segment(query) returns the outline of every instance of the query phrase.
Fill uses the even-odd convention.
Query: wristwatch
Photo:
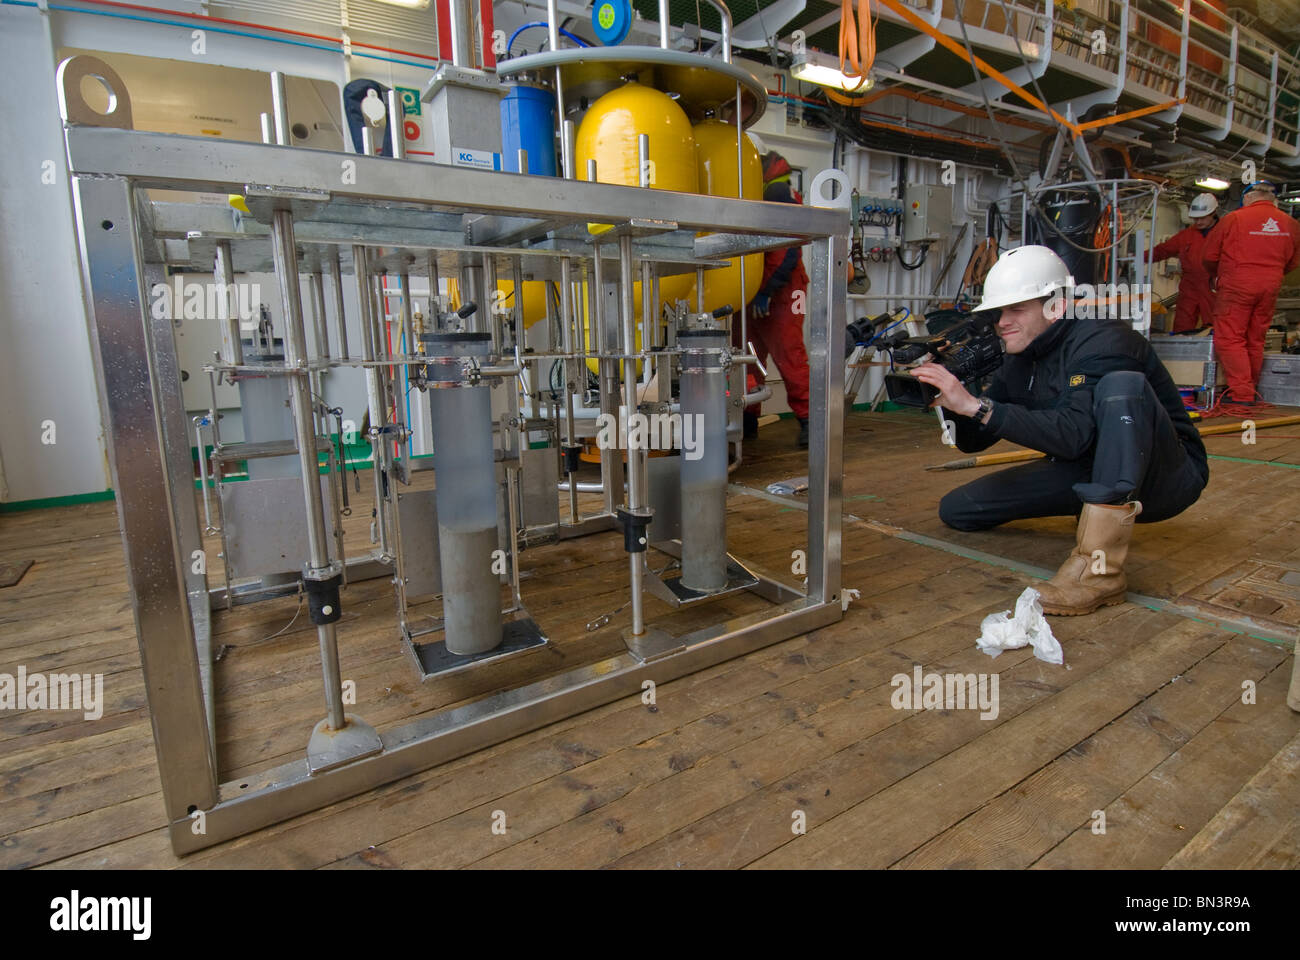
[[[993,401],[987,397],[979,397],[979,410],[975,418],[979,423],[984,424],[986,419],[991,413],[993,409]]]

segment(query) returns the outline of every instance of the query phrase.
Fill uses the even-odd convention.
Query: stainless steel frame
[[[92,125],[76,101],[81,94],[69,86],[60,91],[90,321],[119,513],[172,845],[178,853],[190,852],[358,793],[623,696],[637,696],[645,679],[661,683],[836,621],[843,615],[839,601],[845,263],[850,228],[846,211],[654,191],[573,180],[428,166],[411,161],[131,131],[126,91],[113,91],[128,108]],[[757,574],[754,590],[775,605],[377,733],[378,749],[370,755],[320,762],[304,757],[261,774],[222,784],[214,744],[206,641],[209,593],[205,575],[192,574],[191,551],[201,548],[171,322],[151,319],[147,292],[166,261],[191,264],[196,256],[211,270],[212,239],[222,245],[225,270],[264,269],[271,259],[267,224],[275,220],[283,284],[285,271],[329,272],[336,311],[341,273],[368,270],[453,275],[460,265],[486,262],[499,273],[522,266],[529,277],[559,281],[564,292],[582,276],[631,282],[641,262],[697,266],[773,246],[776,239],[811,242],[811,370],[807,593]],[[164,214],[145,201],[148,188],[244,194],[253,216],[232,215],[228,226],[207,208],[208,233],[158,234],[159,218],[184,222],[184,209]],[[603,402],[617,408],[619,365],[651,358],[621,349],[615,337],[588,345],[576,296],[567,296],[563,329],[577,332],[570,350],[552,354],[526,354],[522,363],[536,384],[536,363],[549,358],[575,364],[592,355],[601,361]],[[415,356],[350,358],[342,337],[334,358],[296,358],[305,377],[327,367],[360,366],[382,386],[388,370],[426,362]],[[557,538],[575,537],[613,527],[612,507],[623,489],[623,467],[617,455],[604,476],[607,510],[560,527]],[[509,224],[511,238],[546,236],[525,245],[472,244],[483,217]],[[588,222],[610,223],[623,241],[591,244]],[[602,323],[605,298],[591,282],[593,322]],[[727,236],[726,250],[718,250],[716,237],[697,241],[696,232],[721,231]],[[521,373],[520,365],[483,371],[512,381]],[[367,312],[366,276],[354,277]],[[552,435],[559,436],[560,405],[553,406]],[[656,224],[651,236],[636,227],[638,220]],[[376,452],[384,451],[392,437],[376,437]],[[203,832],[197,832],[196,811],[203,811]]]

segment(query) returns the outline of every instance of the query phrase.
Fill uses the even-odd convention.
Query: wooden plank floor
[[[991,660],[973,645],[983,616],[1008,608],[1031,578],[1013,565],[1054,568],[1074,543],[1071,520],[1026,521],[977,535],[948,530],[936,518],[938,497],[976,472],[930,473],[921,466],[949,459],[931,416],[851,414],[847,422],[843,585],[862,593],[838,624],[660,686],[653,710],[636,699],[615,702],[365,794],[178,860],[169,848],[114,506],[110,503],[0,515],[0,560],[36,560],[20,584],[0,590],[0,671],[103,673],[103,718],[51,711],[0,712],[0,866],[178,867],[1026,867],[1299,866],[1300,856],[1299,716],[1284,705],[1293,654],[1289,645],[1132,603],[1052,624],[1065,649],[1065,666],[1051,667],[1021,649]],[[554,642],[542,651],[423,685],[397,644],[390,584],[375,580],[348,588],[340,631],[342,676],[356,683],[357,713],[381,728],[620,651],[627,610],[590,632],[585,625],[623,604],[627,569],[619,535],[608,534],[525,552],[524,601]],[[1300,567],[1300,439],[1260,432],[1255,446],[1213,440],[1212,483],[1196,506],[1172,521],[1138,528],[1130,560],[1131,590],[1174,601],[1250,561]],[[301,756],[310,727],[324,714],[314,632],[292,597],[215,615],[217,738],[223,781]],[[728,534],[732,551],[773,571],[789,571],[791,552],[807,545],[802,505],[762,495],[768,482],[807,473],[790,421],[766,426],[735,475]],[[895,710],[890,679],[915,667],[938,673],[998,673],[998,715],[982,720],[977,710]],[[650,599],[647,616],[678,630],[765,607],[756,597],[738,596],[676,612]],[[368,550],[369,501],[363,492],[344,530],[350,556]],[[491,831],[495,810],[506,816],[506,834]],[[806,833],[791,830],[796,810],[806,819]]]

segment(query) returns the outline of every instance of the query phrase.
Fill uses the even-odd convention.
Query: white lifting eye
[[[370,87],[360,104],[360,109],[368,124],[375,127],[382,125],[387,115],[387,110],[376,89]]]

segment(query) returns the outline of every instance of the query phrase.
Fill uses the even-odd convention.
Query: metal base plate
[[[630,653],[643,663],[649,662],[683,650],[685,646],[683,641],[659,628],[647,627],[644,633],[639,636],[634,635],[629,628],[623,632],[622,637]]]
[[[307,759],[309,772],[314,775],[383,752],[382,741],[373,727],[357,717],[345,714],[347,725],[338,731],[329,729],[327,718],[322,720],[314,727],[307,749]]]
[[[760,579],[729,555],[727,567],[727,583],[725,587],[711,592],[698,591],[685,586],[681,581],[679,572],[667,578],[660,578],[651,573],[648,583],[657,596],[676,606],[707,600],[748,589],[758,585]],[[654,589],[657,582],[664,589]]]
[[[423,642],[406,641],[405,643],[412,655],[424,681],[437,676],[444,676],[486,663],[496,661],[546,645],[549,641],[531,617],[523,615],[503,623],[501,645],[479,654],[462,655],[449,652],[442,639]]]

